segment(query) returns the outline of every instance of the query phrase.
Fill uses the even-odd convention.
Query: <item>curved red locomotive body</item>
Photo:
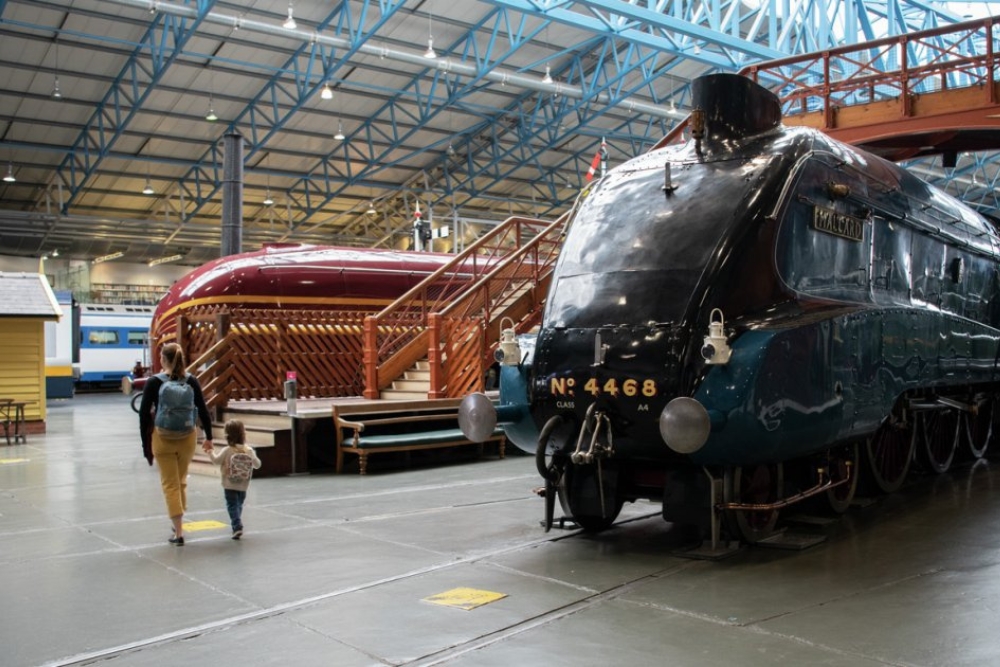
[[[150,332],[154,373],[159,370],[159,348],[170,341],[181,343],[189,364],[197,363],[204,384],[219,403],[234,399],[282,398],[285,374],[295,370],[300,396],[327,397],[360,396],[363,389],[363,324],[366,317],[374,315],[453,259],[454,255],[370,249],[300,245],[280,245],[218,259],[196,269],[174,284],[155,310]]]
[[[260,250],[221,258],[197,268],[175,283],[159,303],[154,314],[150,334],[155,348],[176,338],[176,316],[200,308],[225,306],[230,308],[355,310],[377,312],[452,259],[453,255],[386,250],[290,244],[267,246]]]
[[[588,191],[570,221],[531,359],[514,352],[501,371],[501,419],[515,443],[534,452],[548,487],[547,522],[552,522],[551,499],[558,494],[565,511],[588,530],[610,526],[624,503],[642,498],[661,501],[666,520],[710,527],[717,543],[720,523],[750,542],[771,538],[781,508],[807,498],[826,498],[830,509],[842,513],[852,500],[862,468],[877,491],[898,489],[915,459],[933,471],[945,471],[957,455],[981,456],[991,438],[1000,381],[1000,238],[993,222],[891,163],[810,129],[782,126],[778,98],[749,80],[735,75],[712,75],[694,81],[696,116],[687,144],[648,153],[611,171]],[[491,418],[482,399],[468,400],[466,435],[481,435]]]

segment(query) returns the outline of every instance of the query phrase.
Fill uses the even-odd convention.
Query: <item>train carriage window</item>
[[[91,345],[118,345],[119,341],[119,336],[117,331],[112,329],[91,329],[88,333],[87,341]]]
[[[148,338],[148,331],[127,331],[127,339],[128,345],[143,347],[147,344]]]

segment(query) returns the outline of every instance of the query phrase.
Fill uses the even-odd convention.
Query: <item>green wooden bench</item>
[[[336,435],[336,472],[341,473],[345,453],[359,456],[359,472],[366,475],[368,455],[375,453],[406,452],[464,446],[476,446],[481,455],[485,442],[497,442],[499,458],[504,458],[506,437],[499,427],[491,437],[482,443],[473,442],[464,437],[457,425],[458,398],[433,401],[382,401],[333,404],[332,411]]]

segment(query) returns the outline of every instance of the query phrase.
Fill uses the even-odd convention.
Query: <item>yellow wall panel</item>
[[[2,318],[0,322],[0,364],[0,398],[9,398],[29,402],[25,409],[27,421],[46,420],[45,385],[44,324],[43,319],[18,318]]]

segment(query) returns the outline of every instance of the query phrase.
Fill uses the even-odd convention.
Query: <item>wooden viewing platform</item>
[[[439,433],[445,421],[451,422],[461,399],[433,399],[409,400],[366,399],[362,397],[296,399],[295,416],[288,415],[288,401],[275,399],[235,400],[229,402],[221,419],[214,423],[214,441],[220,445],[225,442],[223,426],[228,419],[239,419],[246,427],[248,444],[254,447],[262,462],[262,468],[254,474],[260,477],[310,473],[333,472],[337,469],[338,437],[334,422],[334,411],[347,415],[354,413],[391,413],[396,427],[406,432],[399,437],[412,445],[409,449],[418,449],[419,433]],[[198,448],[192,467],[192,473],[218,475],[218,470]],[[474,444],[462,438],[451,438],[443,447]],[[458,429],[456,420],[445,425],[450,429]],[[493,398],[497,397],[496,391],[487,393]],[[502,442],[498,454],[503,455]]]

